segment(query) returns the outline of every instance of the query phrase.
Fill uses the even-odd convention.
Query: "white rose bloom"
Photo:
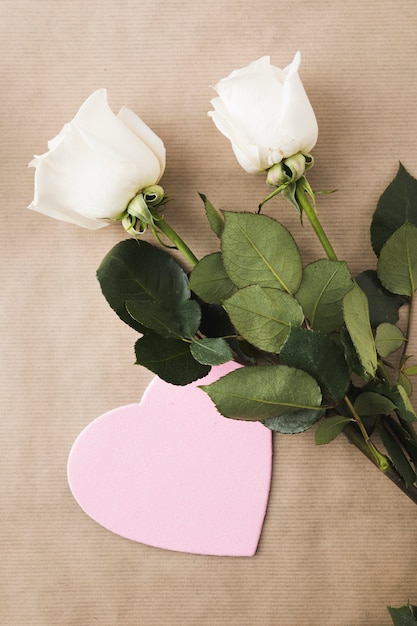
[[[48,143],[48,152],[33,159],[29,165],[36,168],[34,200],[28,207],[48,216],[91,229],[97,229],[108,225],[110,221],[118,218],[125,210],[130,200],[141,190],[158,182],[165,170],[165,150],[163,141],[135,114],[124,106],[116,116],[108,106],[106,89],[98,89],[86,100],[72,121],[65,125],[59,134]]]
[[[316,143],[318,135],[318,127],[315,115],[298,73],[301,57],[300,52],[297,52],[292,63],[283,70],[271,65],[269,56],[265,56],[246,67],[232,72],[228,77],[219,81],[215,88],[219,96],[211,101],[214,111],[208,112],[218,129],[230,140],[236,157],[241,166],[250,174],[266,170],[283,159],[300,152],[308,154]]]

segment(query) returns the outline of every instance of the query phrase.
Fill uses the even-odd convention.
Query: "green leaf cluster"
[[[370,233],[372,245],[377,257],[376,268],[364,271],[353,279],[346,262],[330,258],[320,258],[304,266],[299,248],[289,230],[276,219],[259,213],[218,211],[205,196],[201,195],[209,225],[219,241],[219,249],[199,260],[188,275],[169,252],[144,241],[128,240],[117,244],[104,259],[97,273],[104,296],[120,318],[141,334],[135,345],[136,361],[169,382],[182,385],[203,377],[212,367],[233,359],[244,365],[215,382],[203,387],[223,415],[233,419],[260,421],[273,431],[295,434],[316,425],[316,443],[327,444],[344,431],[354,441],[359,437],[373,460],[383,469],[392,468],[407,487],[416,483],[417,439],[412,424],[417,419],[410,401],[413,376],[417,375],[417,365],[408,362],[407,350],[409,329],[399,327],[399,309],[405,305],[411,307],[417,285],[417,183],[401,164],[397,175],[381,196],[372,219]],[[375,431],[385,450],[381,454],[370,439]]]
[[[191,272],[190,288],[200,298],[226,311],[241,349],[251,355],[256,366],[237,370],[216,382],[204,387],[222,414],[232,418],[264,421],[265,425],[275,431],[286,433],[302,432],[318,421],[325,413],[323,402],[337,403],[345,395],[350,383],[350,374],[343,350],[330,335],[343,326],[343,298],[354,286],[346,263],[323,259],[303,268],[300,251],[290,232],[278,221],[268,216],[242,212],[223,212],[221,224],[218,218],[213,219],[213,206],[203,197],[210,223],[215,225],[215,231],[220,240],[220,250],[201,259]]]
[[[122,320],[142,334],[135,344],[136,362],[152,371],[168,382],[178,385],[184,385],[200,378],[209,372],[211,365],[222,363],[232,358],[231,351],[225,340],[205,337],[200,340],[197,336],[201,323],[202,316],[200,304],[191,297],[187,276],[183,269],[169,253],[142,240],[130,239],[118,243],[104,258],[97,272],[103,294],[110,305]]]
[[[370,231],[372,245],[377,257],[376,270],[369,270],[357,276],[355,289],[351,291],[345,299],[345,306],[350,306],[350,313],[345,314],[345,321],[354,349],[351,356],[352,369],[363,378],[365,384],[354,391],[354,409],[370,435],[375,430],[379,436],[391,465],[407,488],[416,483],[417,453],[417,438],[412,423],[416,421],[416,415],[410,401],[412,390],[411,377],[417,373],[414,365],[408,366],[407,349],[411,310],[417,285],[417,182],[400,163],[397,174],[379,199],[372,219]],[[358,297],[359,290],[366,296],[369,315],[369,324],[359,323],[356,318],[361,307],[366,307],[362,297]],[[408,322],[406,331],[399,326],[399,308],[404,305],[408,306]],[[352,307],[348,304],[350,300],[355,300]],[[347,346],[350,341],[343,337]]]
[[[284,433],[301,432],[321,420],[316,430],[316,443],[327,443],[345,430],[357,429],[367,443],[373,431],[378,432],[384,444],[386,455],[407,485],[415,481],[415,438],[408,424],[417,419],[408,397],[411,392],[410,377],[417,373],[417,367],[394,363],[400,352],[404,356],[408,339],[398,324],[400,306],[411,302],[417,283],[417,220],[409,205],[410,194],[417,198],[416,183],[400,165],[399,174],[379,201],[371,226],[371,238],[378,253],[377,270],[368,270],[353,279],[345,262],[332,259],[319,259],[303,267],[300,252],[293,238],[284,226],[271,217],[248,213],[223,212],[221,218],[210,219],[220,240],[220,251],[203,258],[191,272],[190,287],[205,301],[224,307],[235,330],[236,340],[249,347],[257,367],[240,370],[204,388],[224,415],[234,418],[260,420],[271,429]],[[395,219],[393,223],[392,197],[396,197]],[[308,403],[301,394],[307,389],[311,394]],[[292,394],[292,403],[283,394],[284,388]],[[408,210],[398,208],[398,202],[406,202]],[[215,211],[205,198],[207,212]],[[299,371],[305,381],[301,390]],[[400,190],[406,178],[406,190]],[[321,399],[313,391],[319,388]]]
[[[366,270],[356,277],[354,289],[344,298],[344,318],[350,337],[358,354],[358,359],[364,371],[371,376],[375,376],[375,350],[377,358],[385,358],[400,348],[404,348],[407,339],[397,325],[400,307],[412,302],[417,285],[417,181],[406,170],[400,163],[397,175],[380,197],[372,218],[370,232],[372,245],[377,257],[377,270]],[[375,340],[375,345],[372,344],[369,327]],[[366,300],[361,296],[360,292],[366,295]]]

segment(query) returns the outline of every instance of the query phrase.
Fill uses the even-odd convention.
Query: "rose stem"
[[[323,248],[327,255],[328,259],[333,260],[337,260],[337,256],[326,234],[325,233],[317,215],[316,211],[309,201],[304,188],[304,179],[303,177],[296,182],[296,198],[300,207],[307,216]]]
[[[155,223],[158,228],[174,245],[183,255],[186,259],[193,267],[197,264],[198,260],[197,258],[186,244],[176,232],[176,231],[171,228],[164,218],[161,218]]]
[[[381,470],[386,477],[388,478],[404,493],[417,505],[417,489],[415,485],[411,485],[407,486],[402,478],[394,468],[390,464],[385,470]],[[345,435],[351,443],[355,445],[357,449],[361,451],[370,461],[380,469],[381,468],[360,434],[355,430],[354,426],[348,424],[343,431]]]
[[[371,440],[360,417],[347,395],[345,395],[344,400],[349,409],[350,412],[353,417],[359,428],[366,445],[367,445],[376,465],[378,466],[380,470],[385,472],[390,466],[390,464],[387,458],[379,452]]]

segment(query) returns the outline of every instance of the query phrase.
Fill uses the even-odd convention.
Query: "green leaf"
[[[217,252],[204,257],[196,264],[191,273],[189,286],[191,290],[207,303],[215,304],[219,304],[229,297],[236,291],[236,287],[227,274],[224,268],[222,260],[221,253]]]
[[[390,323],[382,323],[376,328],[375,341],[377,351],[381,357],[385,357],[400,348],[406,340],[400,328]]]
[[[404,224],[408,222],[417,225],[417,180],[410,175],[401,163],[396,176],[381,196],[378,202],[373,217],[371,225],[371,239],[373,248],[378,257],[384,244],[391,236],[396,231]]]
[[[407,375],[409,376],[413,376],[417,375],[417,365],[414,365],[404,368],[403,372]]]
[[[349,368],[355,373],[359,376],[365,381],[369,381],[370,377],[364,368],[360,361],[354,345],[347,329],[343,328],[340,333],[340,343],[344,350],[345,358]]]
[[[312,328],[327,333],[337,330],[343,324],[343,315],[342,304],[343,298],[352,287],[352,280],[346,263],[332,260],[322,259],[312,263],[305,267],[300,287],[296,294],[296,298],[301,305],[306,316],[309,320]]]
[[[417,418],[412,405],[409,397],[405,389],[402,385],[398,384],[397,383],[392,394],[395,403],[397,407],[399,417],[404,420],[412,422],[417,421]]]
[[[406,391],[402,385],[398,383],[392,386],[376,381],[371,381],[367,386],[367,391],[375,391],[380,394],[391,400],[395,406],[395,410],[398,416],[404,421],[413,422],[417,420],[417,418],[409,397]]]
[[[209,337],[218,337],[227,336],[235,334],[235,330],[225,310],[221,305],[213,304],[208,304],[197,297],[197,301],[200,306],[202,314],[202,320],[200,326],[200,330],[203,335]]]
[[[281,365],[272,365],[268,366],[245,367],[237,369],[209,385],[201,386],[207,392],[221,414],[227,417],[246,420],[264,420],[282,415],[301,409],[316,410],[320,409],[321,397],[320,388],[314,379],[303,371]]]
[[[275,417],[264,421],[264,425],[271,430],[283,434],[295,434],[303,432],[310,428],[313,425],[322,417],[325,411],[323,410],[307,410],[301,409],[285,415],[285,414],[279,417]]]
[[[343,300],[343,313],[346,326],[354,346],[360,362],[366,373],[372,377],[375,375],[377,367],[377,357],[375,344],[370,324],[368,304],[368,301],[366,296],[355,282],[353,287],[345,296]]]
[[[154,331],[163,337],[170,338],[192,338],[195,334],[199,327],[201,316],[200,308],[197,302],[192,300],[187,300],[183,302],[174,310],[168,310],[156,302],[144,300],[127,300],[126,307],[131,316],[147,328]]]
[[[230,348],[226,341],[222,338],[206,338],[192,342],[190,347],[191,353],[198,362],[207,365],[219,365],[232,360],[233,356]]]
[[[268,216],[258,214],[225,212],[225,225],[222,237],[222,250],[224,267],[231,280],[240,288],[256,284],[265,287],[270,287],[282,290],[292,294],[298,289],[302,274],[302,266],[300,254],[290,232],[280,223]]]
[[[356,398],[354,404],[354,408],[360,416],[368,416],[384,414],[388,414],[396,409],[396,405],[387,397],[379,393],[372,391],[365,391]]]
[[[148,333],[139,339],[135,345],[136,363],[145,367],[156,374],[165,381],[176,385],[186,385],[208,374],[210,367],[206,365],[201,364],[195,360],[190,351],[190,344],[178,339],[167,339],[153,333]]]
[[[404,389],[407,395],[407,396],[411,397],[411,396],[413,392],[413,388],[412,384],[407,375],[400,371],[398,375],[398,377],[397,381]]]
[[[167,310],[174,310],[184,301],[188,299],[190,295],[187,276],[181,267],[170,254],[142,240],[128,239],[116,244],[103,259],[97,272],[97,276],[104,296],[111,307],[124,322],[140,332],[144,332],[143,325],[134,320],[126,308],[126,301],[139,300],[144,300],[157,303]]]
[[[395,468],[404,480],[407,486],[408,486],[414,483],[416,479],[416,475],[412,467],[406,457],[401,447],[396,439],[392,434],[387,426],[387,422],[381,420],[378,424],[377,427],[381,440],[389,455]]]
[[[390,427],[402,444],[410,457],[410,458],[415,466],[417,465],[417,443],[411,436],[407,430],[401,426],[401,424],[391,417],[387,417],[386,419],[388,422]]]
[[[352,419],[344,417],[339,415],[335,415],[327,418],[322,421],[318,426],[315,433],[315,443],[318,445],[328,444],[338,436],[343,430],[348,423],[353,421]]]
[[[378,276],[385,288],[393,293],[408,296],[412,296],[417,286],[417,227],[410,224],[404,224],[401,228],[394,233],[386,242],[381,250],[378,262],[377,269]]]
[[[277,289],[265,288],[258,285],[251,285],[238,291],[225,301],[223,305],[233,324],[241,336],[253,345],[262,350],[277,353],[285,341],[292,326],[300,326],[304,320],[302,309],[296,300],[289,294]]]
[[[417,619],[411,611],[409,606],[405,605],[405,606],[399,608],[387,607],[393,622],[394,626],[417,626]]]
[[[283,364],[304,370],[318,382],[322,390],[323,395],[335,401],[340,400],[345,394],[350,384],[350,377],[343,351],[327,336],[317,331],[300,328],[292,328],[287,340],[281,350],[280,359]]]
[[[359,286],[368,298],[370,321],[373,328],[377,327],[380,323],[388,323],[397,324],[399,317],[398,312],[400,308],[406,301],[404,297],[392,293],[384,288],[379,279],[376,271],[372,270],[367,270],[357,276],[356,281]]]
[[[224,224],[224,220],[221,214],[215,208],[207,198],[205,195],[200,193],[200,198],[203,200],[207,218],[210,226],[213,232],[220,238],[223,231]]]

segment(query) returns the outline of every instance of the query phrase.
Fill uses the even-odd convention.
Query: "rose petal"
[[[140,140],[146,144],[157,158],[158,158],[160,167],[160,178],[165,170],[166,156],[166,152],[165,147],[161,139],[144,123],[142,119],[138,117],[135,113],[126,107],[122,107],[117,116]]]
[[[126,162],[117,162],[92,149],[76,127],[70,126],[62,140],[52,152],[37,158],[37,166],[35,176],[35,197],[30,208],[49,216],[89,228],[99,228],[108,224],[107,220],[116,218],[124,211],[128,203],[137,191],[138,172],[136,166]]]
[[[129,162],[135,165],[140,173],[137,191],[147,186],[154,184],[159,181],[162,172],[159,159],[145,143],[112,112],[107,102],[107,92],[104,88],[95,92],[85,101],[71,123],[77,126],[92,149],[102,152],[106,155],[117,160]]]

